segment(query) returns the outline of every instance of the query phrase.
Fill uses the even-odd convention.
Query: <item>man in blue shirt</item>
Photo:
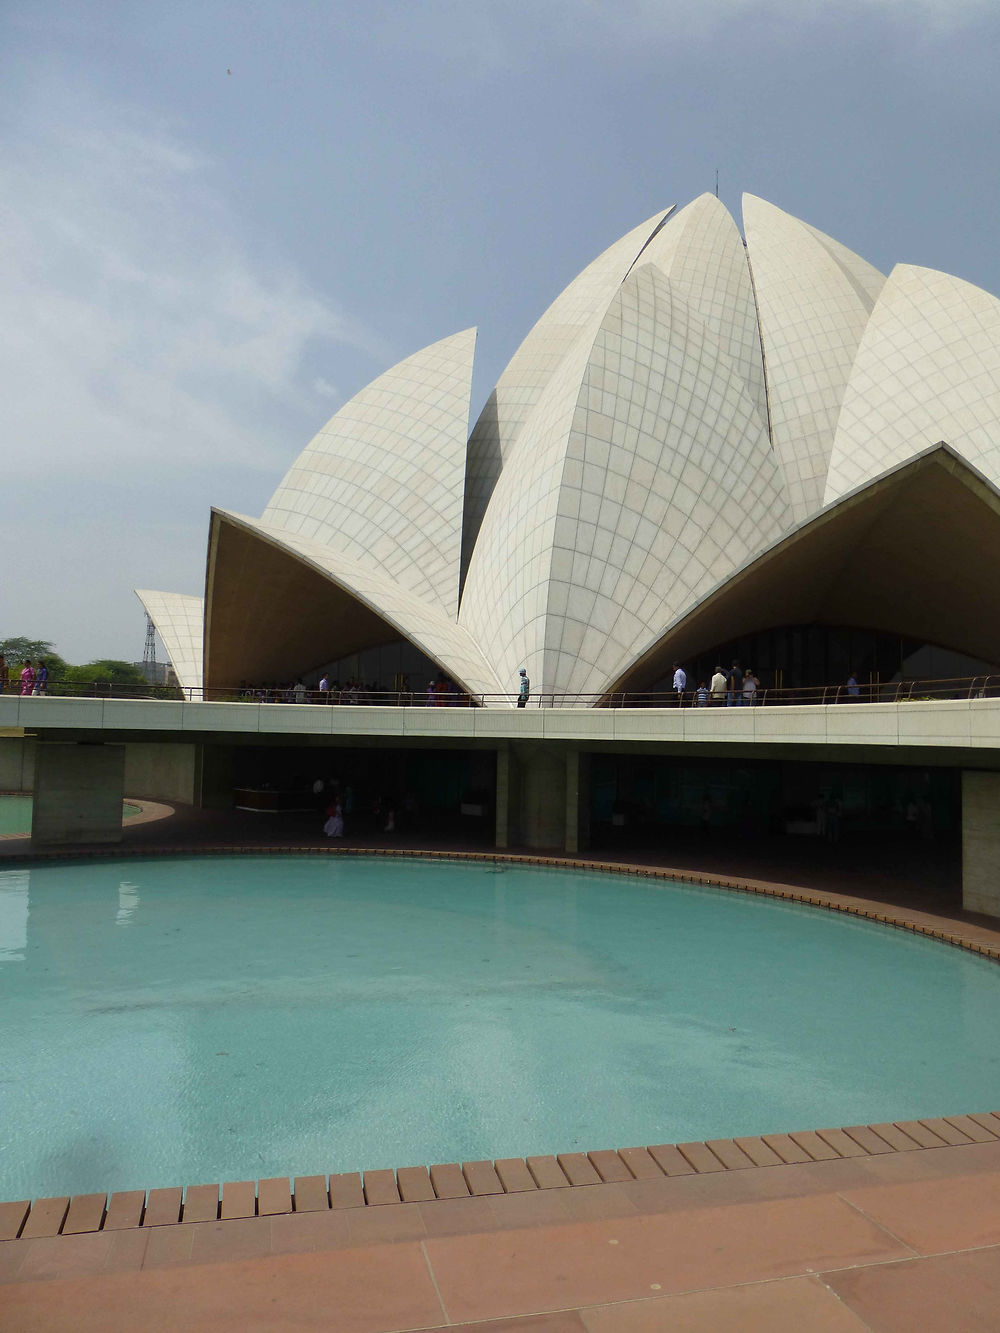
[[[520,679],[517,706],[519,708],[525,707],[529,697],[530,691],[530,682],[527,676],[526,669],[521,668],[519,672]]]

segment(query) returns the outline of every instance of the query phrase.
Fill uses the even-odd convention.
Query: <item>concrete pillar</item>
[[[196,793],[197,761],[196,746],[192,743],[148,742],[128,742],[126,746],[125,765],[125,790],[127,795],[146,798],[152,800],[194,804]]]
[[[514,807],[512,800],[512,784],[516,789],[516,769],[511,757],[509,747],[505,744],[499,746],[496,755],[495,806],[495,845],[497,849],[505,849],[510,846]]]
[[[579,842],[580,763],[576,752],[559,742],[516,742],[507,751],[506,776],[503,772],[504,762],[498,758],[497,803],[498,838],[506,835],[506,844],[559,851],[577,850]],[[501,828],[505,818],[500,811],[506,806],[506,829]],[[506,785],[506,801],[502,801],[502,789]]]
[[[566,749],[566,802],[565,825],[565,849],[567,853],[576,854],[585,850],[589,846],[590,782],[590,755],[575,749]]]
[[[1000,917],[1000,773],[983,771],[962,771],[962,889],[964,909]]]
[[[37,747],[32,826],[32,843],[39,845],[78,843],[118,843],[122,837],[122,810],[125,749],[123,744],[53,743],[40,742]]]
[[[34,784],[34,772],[36,739],[34,735],[25,735],[21,728],[0,729],[0,792],[32,792]]]
[[[234,755],[232,746],[204,745],[199,747],[197,771],[196,803],[200,808],[231,809],[234,803]]]

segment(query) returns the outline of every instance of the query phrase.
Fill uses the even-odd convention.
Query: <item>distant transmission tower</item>
[[[146,670],[144,674],[149,678],[155,674],[156,662],[156,633],[154,623],[147,612],[146,616],[147,624],[143,660],[143,666]]]

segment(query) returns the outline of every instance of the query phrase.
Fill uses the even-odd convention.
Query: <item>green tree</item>
[[[50,682],[62,680],[68,667],[64,659],[55,652],[50,642],[32,640],[25,637],[12,637],[0,640],[0,651],[10,668],[19,670],[26,659],[33,663],[43,659],[48,667]]]
[[[103,659],[86,664],[68,666],[62,679],[68,684],[79,684],[104,683],[118,685],[142,685],[146,684],[143,674],[131,663],[110,659]]]
[[[48,658],[55,653],[53,644],[47,641],[38,641],[16,636],[0,640],[0,652],[8,662],[14,661],[21,662],[28,658],[33,662],[41,658]]]

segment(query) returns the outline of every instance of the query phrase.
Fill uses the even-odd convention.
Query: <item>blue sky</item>
[[[607,244],[659,209],[715,187],[739,221],[739,195],[746,189],[827,231],[887,272],[896,261],[938,267],[1000,294],[998,135],[1000,6],[969,0],[868,0],[831,4],[799,0],[376,0],[369,2],[36,3],[10,0],[0,10],[0,458],[0,633],[50,638],[68,660],[141,656],[145,625],[133,586],[201,593],[209,505],[258,515],[289,462],[338,405],[391,364],[430,342],[475,323],[479,328],[473,416],[524,333],[560,288]]]

